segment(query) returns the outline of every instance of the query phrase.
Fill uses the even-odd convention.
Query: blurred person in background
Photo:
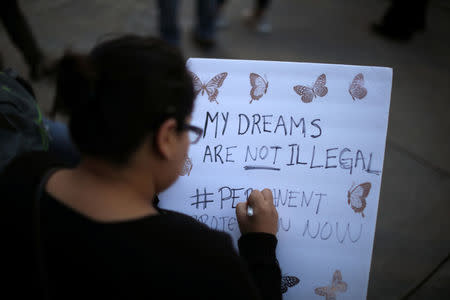
[[[272,26],[269,20],[268,9],[271,3],[271,0],[254,0],[253,7],[246,9],[242,12],[243,21],[251,28],[255,30],[260,33],[270,33],[272,30]],[[217,0],[217,7],[216,28],[226,28],[229,22],[225,16],[225,8],[228,0]]]
[[[385,13],[381,21],[372,25],[372,30],[381,36],[395,40],[406,41],[410,40],[417,32],[425,30],[426,26],[426,15],[429,2],[428,0],[393,0]]]
[[[192,40],[199,46],[205,49],[208,49],[216,45],[215,28],[215,24],[216,0],[196,0],[196,24],[192,34]],[[179,47],[181,42],[181,32],[179,27],[178,16],[179,7],[180,5],[179,0],[158,0],[159,16],[159,29],[161,38],[173,45]]]
[[[29,69],[29,77],[33,80],[38,80],[45,76],[51,75],[54,70],[54,63],[48,60],[38,45],[34,36],[21,9],[17,0],[3,0],[0,10],[0,17],[9,37],[14,44],[21,52]],[[2,58],[0,52],[0,69],[3,69],[3,65],[8,66]]]

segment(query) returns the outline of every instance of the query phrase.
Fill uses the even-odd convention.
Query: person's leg
[[[217,8],[217,0],[197,0],[197,22],[196,26],[194,30],[194,39],[202,46],[208,47],[215,45],[215,20],[217,13],[216,6]]]
[[[173,45],[178,47],[180,44],[180,32],[178,24],[178,0],[158,0],[159,12],[159,27],[161,38]]]
[[[254,0],[252,9],[245,10],[243,13],[244,20],[248,25],[252,27],[257,31],[261,33],[269,33],[272,31],[272,27],[269,21],[268,8],[271,2],[270,0]]]
[[[263,17],[265,14],[271,2],[270,0],[256,0],[255,3],[255,16],[258,17]]]
[[[391,4],[383,17],[381,22],[372,26],[375,32],[390,38],[401,40],[407,40],[411,38],[414,33],[425,28],[426,11],[428,4],[428,0],[393,0]]]
[[[227,1],[228,0],[217,0],[217,7],[219,8],[223,8]]]
[[[410,22],[411,26],[412,27],[416,29],[421,30],[425,29],[426,25],[426,17],[427,9],[429,1],[427,0],[413,0],[410,2],[414,5],[411,8],[411,18]],[[407,7],[405,3],[404,8]]]
[[[227,0],[217,0],[216,5],[217,6],[216,9],[215,24],[216,28],[224,28],[228,26],[228,21],[225,16],[225,8]]]
[[[43,59],[43,55],[22,12],[21,11],[17,0],[3,0],[0,12],[0,17],[10,38],[17,48],[21,51],[30,70],[30,78],[36,79],[39,75],[40,70],[38,70]]]

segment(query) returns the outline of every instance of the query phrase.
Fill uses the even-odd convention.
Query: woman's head
[[[193,108],[194,95],[191,77],[186,69],[184,58],[177,50],[157,39],[130,35],[106,41],[98,45],[86,56],[68,53],[61,59],[57,83],[56,101],[62,102],[70,117],[69,127],[73,140],[83,155],[104,160],[117,165],[126,165],[132,155],[142,143],[150,139],[154,142],[155,136],[166,120],[173,119],[177,131],[181,132],[185,123]]]

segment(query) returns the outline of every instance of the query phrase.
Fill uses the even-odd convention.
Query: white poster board
[[[185,213],[215,229],[230,233],[236,243],[240,234],[235,215],[235,205],[245,199],[252,189],[271,188],[280,219],[279,223],[277,255],[282,270],[284,299],[325,299],[334,295],[339,299],[366,299],[376,222],[387,129],[392,79],[392,68],[262,61],[203,59],[190,59],[187,64],[197,83],[198,94],[191,124],[203,128],[204,134],[198,143],[191,146],[185,172],[170,189],[159,195],[161,207]]]

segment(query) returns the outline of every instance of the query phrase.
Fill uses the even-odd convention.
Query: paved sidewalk
[[[257,34],[245,27],[240,18],[241,11],[253,1],[230,1],[226,12],[230,22],[229,28],[218,33],[219,45],[208,53],[197,49],[188,38],[194,19],[194,2],[184,0],[181,19],[184,30],[182,47],[187,57],[205,57],[272,60],[386,66],[394,68],[394,77],[384,170],[368,295],[368,299],[398,299],[422,280],[450,251],[450,38],[450,4],[444,0],[430,1],[426,32],[418,34],[410,43],[398,43],[385,40],[369,32],[369,24],[381,17],[389,2],[380,0],[302,0],[274,0],[271,11],[273,31],[270,35]],[[61,55],[67,46],[82,50],[90,49],[101,35],[111,32],[128,32],[157,35],[155,1],[147,0],[110,1],[106,0],[22,0],[21,4],[44,51],[54,57]],[[448,261],[412,299],[450,299],[450,264]],[[0,47],[4,60],[24,74],[28,72],[22,58],[13,47],[0,25]],[[52,83],[44,81],[34,83],[43,112],[48,112],[51,107],[54,87]]]

